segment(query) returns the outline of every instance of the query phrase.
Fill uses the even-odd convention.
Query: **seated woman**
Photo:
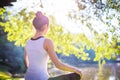
[[[52,40],[44,37],[48,30],[49,26],[49,19],[40,12],[38,12],[37,11],[36,16],[33,20],[33,25],[36,31],[35,35],[30,39],[28,40],[24,49],[25,53],[24,55],[25,59],[25,64],[26,62],[27,69],[25,77],[25,80],[47,80],[49,79],[49,75],[47,69],[47,65],[49,58],[50,58],[53,63],[54,63],[56,67],[62,70],[73,72],[79,74],[81,77],[81,71],[78,69],[74,67],[70,66],[67,65],[62,63],[63,62],[60,62],[55,52],[54,47]]]

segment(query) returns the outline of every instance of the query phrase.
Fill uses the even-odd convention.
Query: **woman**
[[[27,67],[27,71],[25,76],[25,80],[48,80],[49,76],[47,70],[47,63],[49,59],[50,58],[57,68],[58,68],[62,70],[73,72],[79,74],[81,77],[81,71],[78,69],[74,67],[66,65],[60,62],[55,52],[54,47],[52,40],[49,39],[44,37],[48,30],[49,23],[49,19],[40,12],[38,12],[37,11],[36,16],[33,21],[33,25],[36,31],[35,35],[29,40],[27,42],[25,48],[25,62]]]

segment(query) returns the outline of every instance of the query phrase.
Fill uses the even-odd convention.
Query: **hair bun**
[[[38,11],[36,14],[36,17],[42,18],[43,14],[42,16],[42,12]]]

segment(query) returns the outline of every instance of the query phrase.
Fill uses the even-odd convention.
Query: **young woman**
[[[25,61],[27,68],[26,74],[25,76],[25,80],[47,80],[49,79],[49,75],[47,71],[47,63],[49,59],[50,58],[57,68],[61,69],[62,70],[73,72],[79,74],[81,77],[81,71],[78,69],[74,67],[70,66],[67,65],[62,63],[63,62],[60,62],[55,52],[54,47],[52,40],[44,37],[47,32],[49,27],[48,28],[49,24],[49,19],[40,12],[38,12],[37,11],[36,16],[33,21],[33,25],[36,31],[35,35],[29,40],[28,40],[24,49],[25,49]]]

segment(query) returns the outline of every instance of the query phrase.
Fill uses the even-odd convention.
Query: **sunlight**
[[[85,33],[85,34],[88,38],[92,38],[92,34],[93,35],[86,26],[81,23],[80,22],[76,23],[72,20],[69,19],[68,14],[70,11],[75,10],[73,11],[78,11],[78,8],[74,0],[51,0],[47,1],[49,0],[41,0],[41,1],[40,3],[40,0],[28,0],[30,1],[24,0],[18,0],[18,2],[13,2],[14,7],[13,5],[13,7],[9,7],[6,9],[14,14],[18,14],[16,13],[19,12],[23,9],[26,8],[29,13],[29,11],[33,11],[35,12],[39,10],[48,15],[53,15],[55,17],[57,24],[59,24],[63,26],[65,30],[70,32],[74,34],[79,33]],[[40,7],[41,4],[42,1],[43,8]]]
[[[116,76],[111,76],[110,75],[109,80],[116,80],[115,77]]]
[[[63,26],[65,30],[70,32],[74,34],[79,33],[83,33],[90,39],[92,39],[94,36],[92,32],[85,26],[87,25],[85,25],[80,22],[75,23],[74,21],[69,19],[68,15],[70,12],[71,11],[75,11],[79,12],[78,10],[78,6],[76,5],[75,0],[68,0],[70,1],[66,0],[40,0],[42,1],[38,0],[17,0],[17,2],[13,2],[13,5],[15,5],[11,7],[7,7],[7,11],[9,11],[13,13],[11,14],[16,14],[22,10],[22,9],[26,8],[28,12],[32,11],[37,12],[37,11],[41,11],[47,15],[51,15],[55,17],[57,24],[59,24]],[[88,21],[91,23],[91,27],[97,32],[100,34],[105,32],[107,31],[109,27],[104,23],[100,21],[100,20],[95,17],[93,12],[94,9],[89,10],[89,6],[91,5],[86,4],[88,5],[86,9],[81,11],[82,12],[76,14],[83,14],[87,16],[92,16],[91,20]],[[119,27],[118,24],[119,23],[116,18],[117,17],[113,18],[111,23],[115,26],[117,27],[115,28]],[[108,21],[109,23],[109,20],[106,19],[106,13],[107,15],[106,11],[102,16],[102,19],[107,22]],[[113,10],[111,10],[112,12],[107,14],[111,15],[117,12]],[[116,34],[120,35],[119,30],[117,32],[117,29],[115,34]],[[109,33],[107,33],[111,36],[113,34]],[[42,5],[43,7],[43,8],[39,6]],[[104,1],[106,0],[102,0]],[[119,14],[118,12],[117,14]]]
[[[70,1],[66,0],[48,0],[50,1],[46,0],[42,0],[42,3],[45,5],[43,5],[45,9],[49,12],[52,12],[57,13],[62,12],[64,15],[64,13],[68,13],[68,11],[76,8],[75,5],[75,4],[74,0],[68,0]]]
[[[62,25],[65,29],[73,33],[81,33],[82,31],[81,32],[79,27],[75,27],[79,25],[77,25],[72,21],[68,20],[68,16],[67,16],[69,12],[69,11],[73,10],[77,10],[78,9],[74,0],[68,0],[70,1],[66,0],[48,0],[50,1],[46,0],[41,0],[41,1],[40,3],[40,0],[34,0],[36,1],[32,0],[27,1],[29,0],[17,0],[17,2],[15,2],[11,3],[15,6],[9,7],[7,7],[7,11],[12,12],[12,14],[16,14],[22,10],[22,9],[26,8],[28,12],[32,11],[36,12],[37,11],[42,11],[42,12],[47,14],[48,15],[53,15],[55,18],[57,23]],[[42,1],[43,8],[40,7],[41,4]]]
[[[52,0],[47,2],[47,0],[45,0],[43,1],[44,7],[44,12],[45,12],[49,15],[53,15],[55,17],[57,24],[59,24],[63,26],[65,30],[69,31],[73,33],[81,33],[82,32],[80,28],[81,27],[77,27],[78,25],[72,21],[68,19],[68,16],[67,16],[69,12],[69,11],[73,10],[77,10],[78,9],[76,5],[74,0],[68,0],[70,1],[66,0]]]

